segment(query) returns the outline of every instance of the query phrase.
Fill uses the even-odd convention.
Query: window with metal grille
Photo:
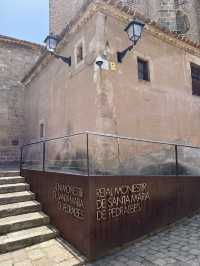
[[[186,15],[181,11],[177,11],[176,16],[176,21],[177,33],[181,34],[185,34],[190,28],[190,23],[187,15]]]
[[[149,66],[149,65],[148,61],[146,61],[140,58],[137,59],[138,67],[138,79],[141,80],[150,81]]]
[[[192,83],[192,94],[194,95],[196,95],[200,96],[200,66],[193,63],[191,63],[191,67]]]

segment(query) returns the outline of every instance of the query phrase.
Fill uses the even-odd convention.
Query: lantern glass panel
[[[46,39],[45,41],[46,43],[47,50],[51,52],[54,52],[57,46],[58,40],[55,36],[49,35]]]
[[[57,44],[57,40],[51,37],[49,39],[49,43],[48,47],[49,45],[48,49],[51,51],[55,51]]]
[[[128,27],[127,31],[129,38],[129,39],[133,41],[134,39],[134,31],[133,24],[132,24]]]
[[[138,41],[141,36],[143,28],[144,28],[144,24],[138,21],[132,21],[128,26],[126,29],[126,31],[130,40],[135,43]]]
[[[136,24],[134,24],[134,31],[135,39],[137,40],[141,35],[142,29],[142,25]]]

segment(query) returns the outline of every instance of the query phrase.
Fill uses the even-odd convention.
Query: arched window
[[[188,16],[183,13],[183,12],[179,10],[178,12],[177,10],[176,17],[176,21],[177,33],[181,34],[185,34],[190,28],[190,24],[189,21]]]

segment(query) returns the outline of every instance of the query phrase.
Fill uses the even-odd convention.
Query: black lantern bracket
[[[119,52],[118,50],[117,54],[117,59],[118,63],[122,63],[124,58],[128,52],[130,52],[134,47],[137,43],[141,37],[145,24],[144,23],[137,20],[132,20],[125,29],[124,31],[128,34],[129,40],[133,43],[129,47],[124,50]]]
[[[129,47],[124,50],[120,52],[117,52],[117,59],[118,63],[122,63],[123,62],[123,58],[126,56],[127,52],[131,51],[132,49],[133,51],[134,45],[130,45]]]
[[[65,57],[61,55],[55,54],[57,53],[52,53],[52,55],[56,58],[61,60],[65,63],[69,65],[70,68],[71,66],[71,56],[69,57]]]
[[[47,50],[50,54],[56,58],[61,60],[65,63],[69,65],[70,68],[72,62],[71,57],[72,56],[68,57],[67,57],[60,55],[55,52],[56,50],[56,48],[61,39],[60,38],[60,37],[51,33],[49,33],[51,34],[47,36],[44,42],[46,43],[46,46]]]

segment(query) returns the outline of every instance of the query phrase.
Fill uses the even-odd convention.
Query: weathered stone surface
[[[20,176],[13,177],[15,176],[11,177],[6,177],[0,178],[0,185],[7,184],[11,184],[22,183],[26,180],[22,177]]]
[[[19,172],[17,171],[0,171],[0,179],[2,177],[6,177],[19,176]]]
[[[11,233],[5,234],[7,235],[0,236],[0,253],[4,253],[9,251],[18,249],[48,240],[53,238],[57,235],[57,231],[46,226],[40,226],[42,227],[38,227],[19,231]]]
[[[35,213],[30,213],[13,216],[11,216],[3,218],[0,219],[0,234],[3,234],[16,231],[19,230],[45,225],[49,223],[49,217],[46,215],[42,213],[38,212],[33,212]]]
[[[179,23],[176,15],[180,13],[187,16],[189,23],[189,30],[184,34],[196,41],[200,41],[200,28],[199,24],[200,16],[200,4],[198,0],[183,1],[167,0],[136,0],[114,0],[113,2],[117,5],[119,2],[127,6],[131,9],[138,11],[146,17],[159,22],[161,26],[168,28],[173,31],[176,31],[179,27],[178,28]],[[71,1],[59,0],[50,0],[50,32],[59,33],[63,30],[74,16],[78,14],[83,6],[88,3],[93,1],[87,0],[75,0]]]
[[[4,184],[0,186],[0,253],[4,253],[12,250],[16,250],[25,247],[48,240],[53,238],[58,234],[57,230],[49,226],[49,218],[46,214],[37,211],[41,208],[40,204],[34,201],[29,201],[35,198],[35,195],[29,191],[30,186],[25,183],[18,183],[21,177],[15,177],[9,176],[9,173],[5,173],[0,179]],[[23,252],[19,253],[14,253],[15,255],[20,253],[21,265],[28,259]],[[36,256],[37,254],[34,255],[40,260],[40,256]],[[15,258],[14,260],[16,263],[17,261]],[[10,184],[11,180],[13,182]]]
[[[41,206],[39,202],[35,201],[27,201],[23,202],[17,202],[9,204],[4,205],[0,205],[0,218],[16,215],[18,215],[41,210]]]
[[[31,192],[27,191],[21,191],[23,192],[18,192],[10,193],[0,194],[0,204],[6,204],[18,202],[22,202],[26,201],[33,200],[35,199],[35,195]]]
[[[29,184],[25,183],[19,183],[15,184],[8,184],[0,185],[0,192],[1,194],[6,193],[17,192],[22,191],[29,190],[30,187]]]
[[[68,266],[81,265],[85,265],[84,258],[80,256],[80,254],[75,251],[71,252],[71,248],[65,247],[60,244],[63,241],[59,240],[51,240],[25,248],[21,249],[17,251],[7,253],[0,256],[0,266],[5,266],[9,265],[14,266],[30,266],[28,265],[35,266]]]
[[[17,40],[4,36],[0,36],[0,129],[0,167],[6,163],[11,164],[17,163],[19,159],[19,147],[23,142],[22,138],[24,127],[24,120],[23,122],[24,112],[23,104],[24,98],[24,88],[20,82],[25,74],[35,62],[39,56],[41,47],[36,45],[26,44]]]
[[[70,35],[69,42],[60,42],[60,52],[64,55],[72,55],[72,65],[69,69],[61,62],[53,58],[46,66],[41,64],[42,71],[33,71],[25,82],[27,87],[25,91],[25,121],[26,127],[25,138],[27,143],[39,139],[39,129],[40,119],[45,123],[45,137],[51,138],[89,130],[91,131],[135,137],[145,139],[151,139],[200,146],[199,133],[200,123],[198,117],[200,106],[198,97],[192,95],[191,72],[190,63],[195,62],[199,65],[199,56],[185,49],[187,44],[157,30],[147,26],[138,44],[134,48],[134,52],[129,53],[122,64],[116,64],[116,52],[126,48],[129,42],[124,30],[127,23],[120,20],[118,16],[126,16],[121,13],[114,14],[112,7],[108,6],[105,14],[99,6],[100,11],[89,18],[86,13],[87,23],[82,18],[78,32]],[[114,140],[90,136],[90,167],[91,173],[99,174],[103,173],[142,174],[175,174],[174,148],[167,145],[150,144],[126,140]],[[76,139],[71,139],[48,143],[47,148],[48,166],[55,170],[60,170],[64,164],[63,171],[86,168],[82,163],[86,157],[86,147],[81,137]],[[92,63],[88,63],[86,59],[92,55],[104,54],[109,63],[113,63],[116,67],[115,71],[108,70],[98,71]],[[41,168],[41,144],[27,149],[25,159],[33,163],[31,167]],[[74,64],[74,48],[78,41],[83,39],[86,53],[80,69]],[[138,57],[149,62],[150,82],[138,80]],[[199,168],[199,155],[195,155],[196,161],[187,151],[183,152],[179,151],[179,158],[184,167],[186,162]]]

